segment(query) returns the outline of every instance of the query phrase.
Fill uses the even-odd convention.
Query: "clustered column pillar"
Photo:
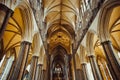
[[[24,41],[21,43],[21,46],[20,51],[18,57],[15,67],[15,68],[11,77],[10,80],[22,80],[23,74],[25,69],[26,63],[28,56],[31,44],[30,42]]]
[[[72,80],[75,80],[75,72],[73,59],[72,57],[71,62],[71,70],[72,76]]]
[[[43,79],[41,80],[47,80],[46,77],[47,79],[46,74],[46,70],[43,69],[42,71],[43,73]]]
[[[30,67],[29,80],[35,80],[36,73],[38,60],[39,57],[37,56],[33,56],[32,59]]]
[[[43,80],[44,76],[43,75],[43,69],[42,71],[43,65],[42,64],[38,64],[37,67],[36,76],[35,80]]]
[[[73,64],[74,70],[74,71],[75,77],[74,75],[75,79],[76,80],[77,80],[76,68],[75,56],[75,54],[73,54],[73,62],[74,66]]]
[[[115,56],[112,45],[110,41],[106,41],[101,43],[103,47],[107,60],[108,66],[110,70],[111,74],[113,78],[113,80],[119,80],[120,78],[120,64],[118,62],[117,57],[115,57]]]
[[[88,80],[87,71],[87,65],[84,61],[84,63],[81,63],[82,68],[84,77],[84,80]]]
[[[91,53],[88,57],[90,62],[93,74],[95,80],[102,80],[102,77],[97,63],[94,55],[92,54]]]
[[[4,32],[6,28],[6,26],[10,17],[12,16],[13,12],[13,11],[3,4],[0,3],[0,40],[1,40]]]
[[[83,74],[83,73],[82,69],[76,69],[77,79],[78,80],[83,80],[84,79]]]
[[[51,58],[50,60],[51,56],[49,55],[47,55],[47,73],[46,80],[49,80],[51,78],[50,73],[50,62]]]
[[[80,80],[88,80],[88,75],[87,68],[86,55],[85,48],[82,46],[80,46],[80,53],[79,54],[81,67],[82,71],[81,69],[81,75],[83,79]]]
[[[69,80],[72,80],[73,76],[72,78],[72,68],[70,60],[70,58],[68,62],[69,62],[69,75],[68,73]]]

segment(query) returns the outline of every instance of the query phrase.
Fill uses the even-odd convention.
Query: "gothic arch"
[[[18,5],[17,8],[19,8],[21,12],[23,19],[23,23],[24,25],[22,29],[23,30],[22,37],[22,41],[25,41],[32,42],[33,37],[35,32],[34,31],[34,26],[35,28],[33,21],[34,23],[33,18],[32,9],[30,7],[28,1],[24,1]]]
[[[79,55],[81,63],[81,64],[86,62],[86,50],[84,46],[82,45],[80,45],[79,50]]]
[[[100,43],[100,40],[97,34],[93,31],[89,31],[87,34],[87,39],[86,46],[87,54],[88,56],[93,55],[95,55],[97,59],[97,56],[102,56],[100,57],[105,58],[105,56],[102,48],[100,47],[102,47]]]
[[[42,41],[40,35],[40,33],[38,32],[34,34],[32,44],[33,55],[40,56],[42,56],[39,54],[43,53],[44,48],[43,47]]]
[[[89,31],[87,34],[87,38],[86,47],[88,55],[92,55],[90,54],[94,52],[93,44],[94,42],[94,33]]]
[[[114,8],[118,6],[120,6],[120,1],[118,0],[110,0],[106,2],[101,9],[100,16],[99,15],[98,29],[98,34],[101,41],[101,42],[109,40],[110,38],[108,27],[109,25],[110,17]]]
[[[77,52],[75,55],[76,67],[76,69],[80,69],[81,68],[80,63],[81,62],[80,59],[79,54]]]

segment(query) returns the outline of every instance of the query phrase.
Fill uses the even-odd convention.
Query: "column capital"
[[[93,58],[91,57],[95,57],[95,55],[93,54],[89,54],[86,56]]]
[[[101,44],[107,44],[112,42],[109,40],[101,42]]]
[[[43,66],[43,64],[37,64],[37,66]]]
[[[26,41],[22,42],[21,43],[20,47],[21,45],[18,58],[16,62],[14,70],[10,78],[10,80],[21,80],[23,76],[26,65],[28,56],[30,49],[31,43]]]
[[[39,64],[43,65],[43,61],[40,61],[39,59],[38,64]]]
[[[33,44],[30,42],[26,41],[22,41],[21,44],[25,44],[23,43],[28,44]]]
[[[81,65],[86,65],[88,63],[86,62],[82,62]]]
[[[112,44],[110,40],[107,41],[105,41],[101,43],[104,50],[104,52],[106,56],[108,67],[114,80],[116,80],[120,79],[119,76],[120,78],[120,68],[118,67],[120,67],[119,63],[120,65],[118,56],[116,56],[116,55],[113,48]]]
[[[38,60],[39,56],[35,55],[33,55],[32,58],[37,58]]]
[[[37,53],[33,53],[32,57],[36,57],[39,58],[39,55]]]

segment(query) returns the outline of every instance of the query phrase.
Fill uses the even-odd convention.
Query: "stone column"
[[[43,80],[43,70],[42,69],[43,65],[42,64],[38,64],[37,67],[36,75],[35,80]]]
[[[102,45],[106,56],[109,69],[113,78],[113,80],[120,80],[120,62],[119,64],[116,56],[114,53],[112,45],[110,41],[106,41],[101,43]]]
[[[81,63],[83,74],[84,76],[84,80],[89,80],[87,74],[88,74],[87,71],[87,65],[84,61],[84,63]]]
[[[1,40],[4,32],[6,28],[9,18],[12,16],[13,12],[13,11],[3,4],[0,3],[0,40]]]
[[[49,55],[47,55],[47,66],[46,71],[47,75],[46,73],[47,77],[46,75],[46,80],[49,80],[51,78],[50,71],[50,66],[51,66],[50,62],[51,58],[50,60],[51,56]]]
[[[41,80],[48,80],[46,74],[46,70],[43,69],[43,79]]]
[[[15,57],[11,56],[8,61],[4,71],[2,76],[1,79],[2,80],[6,80],[10,71],[12,65],[14,60],[14,58]]]
[[[77,76],[77,80],[84,80],[83,76],[83,72],[82,69],[78,69],[76,70]]]
[[[97,63],[94,55],[92,54],[88,55],[88,56],[92,70],[93,74],[95,80],[102,80],[102,77]]]
[[[24,72],[26,65],[26,63],[28,56],[31,44],[30,42],[25,41],[21,43],[21,47],[20,50],[17,61],[15,67],[15,68],[11,77],[10,80],[22,80]]]
[[[36,56],[33,56],[32,59],[30,67],[29,78],[29,80],[35,80],[35,77],[37,68],[38,58],[40,57]]]
[[[74,67],[73,58],[71,58],[70,63],[71,70],[70,70],[72,75],[71,79],[72,78],[71,80],[75,80],[75,71]]]
[[[75,54],[73,54],[73,60],[74,70],[75,76],[75,80],[77,80],[76,68],[76,63],[75,58]]]
[[[68,75],[69,79],[70,80],[72,80],[72,68],[70,60],[69,61],[69,77]]]

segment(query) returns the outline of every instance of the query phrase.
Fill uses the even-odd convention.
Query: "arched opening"
[[[50,63],[51,67],[51,71],[50,69],[51,76],[51,80],[68,80],[68,76],[70,75],[68,75],[70,71],[68,70],[70,70],[69,67],[69,60],[68,59],[69,57],[67,52],[66,49],[65,50],[62,46],[58,45],[57,47],[53,49],[53,53],[51,53],[51,65]]]
[[[53,63],[52,71],[52,75],[53,79],[51,80],[65,80],[65,66],[62,61],[62,59],[61,61],[57,55],[56,58]],[[57,61],[56,62],[56,60],[57,60]]]

